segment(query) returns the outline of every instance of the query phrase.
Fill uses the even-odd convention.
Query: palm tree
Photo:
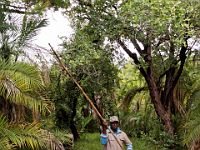
[[[20,122],[24,120],[21,120],[25,113],[25,110],[21,110],[16,107],[24,106],[30,109],[35,111],[39,110],[40,112],[49,110],[47,100],[46,102],[44,98],[43,102],[39,92],[34,92],[36,91],[40,91],[41,88],[43,88],[39,72],[34,66],[31,66],[25,63],[19,62],[11,63],[0,60],[0,89],[1,89],[0,93],[2,106],[2,113],[6,115],[11,117],[11,121],[16,122],[16,121]],[[12,106],[12,111],[10,113],[8,107],[11,107],[9,104],[14,104],[14,106]],[[18,113],[22,117],[17,116],[17,115]],[[16,112],[19,111],[21,112]]]
[[[1,23],[0,28],[0,115],[1,113],[0,122],[0,149],[50,149],[55,150],[53,149],[64,150],[62,143],[56,139],[54,135],[46,130],[42,129],[40,124],[38,123],[38,119],[39,113],[46,114],[46,112],[50,112],[51,107],[51,103],[46,99],[43,93],[44,86],[42,85],[42,81],[39,69],[29,64],[17,61],[20,54],[24,52],[25,47],[29,47],[30,41],[36,34],[39,28],[43,27],[47,21],[24,15],[21,25],[14,22],[12,16],[2,11],[4,9],[0,9],[0,19]],[[30,113],[38,114],[36,117]]]
[[[184,143],[192,150],[196,150],[200,148],[200,116],[199,118],[200,110],[200,86],[199,65],[198,63],[196,69],[190,70],[190,72],[193,78],[193,83],[192,81],[191,89],[188,95],[187,106],[188,110],[187,113],[187,117],[186,122],[184,126],[185,132],[184,139]]]
[[[32,48],[31,43],[33,39],[37,34],[38,30],[47,25],[47,20],[45,19],[40,19],[38,16],[34,15],[30,16],[26,15],[22,16],[16,15],[18,16],[7,14],[5,14],[5,12],[0,11],[0,21],[2,24],[0,27],[0,56],[2,59],[9,60],[11,59],[17,61],[19,56],[23,54],[26,55],[26,51],[25,50]],[[15,24],[12,22],[16,22]]]

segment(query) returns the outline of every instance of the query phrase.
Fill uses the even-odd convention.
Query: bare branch
[[[142,50],[139,45],[136,39],[131,38],[131,41],[134,46],[140,55],[142,56],[143,53]]]
[[[138,59],[137,55],[135,54],[137,53],[132,53],[122,41],[121,41],[118,37],[117,42],[123,49],[134,61],[134,62],[137,66],[141,73],[145,78],[147,81],[148,79],[146,78],[148,78],[147,74],[145,70],[142,66],[139,60]]]

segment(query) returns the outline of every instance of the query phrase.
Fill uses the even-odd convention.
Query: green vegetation
[[[103,147],[100,143],[100,134],[96,133],[85,133],[87,134],[83,134],[80,139],[79,141],[75,142],[74,148],[72,149],[77,150],[84,150],[86,149],[91,150],[93,149],[98,150],[102,150],[103,148]]]
[[[102,150],[103,148],[103,147],[100,143],[100,137],[99,133],[86,133],[82,135],[79,141],[75,142],[75,144],[73,149],[76,150],[86,150],[84,149],[90,150],[94,150],[92,149],[98,150]],[[155,145],[151,143],[151,142],[144,138],[143,139],[137,138],[130,138],[133,143],[133,149],[142,150],[165,150],[161,148],[159,144],[159,146],[155,144]]]

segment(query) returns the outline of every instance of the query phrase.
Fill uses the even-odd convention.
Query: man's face
[[[119,126],[119,122],[115,121],[113,122],[111,122],[110,125],[112,130],[115,131],[116,131]]]

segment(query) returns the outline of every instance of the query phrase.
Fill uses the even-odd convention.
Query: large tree
[[[104,44],[111,45],[116,49],[116,45],[126,53],[134,62],[141,74],[144,78],[148,86],[150,96],[156,112],[163,124],[165,131],[172,135],[175,133],[172,116],[178,112],[177,100],[174,96],[174,90],[178,82],[184,68],[185,62],[188,56],[192,51],[192,43],[199,39],[198,38],[200,27],[199,23],[200,15],[199,11],[200,6],[198,1],[194,0],[189,1],[181,0],[132,0],[121,1],[115,0],[108,1],[106,0],[97,0],[91,1],[77,0],[72,3],[70,14],[74,24],[78,29],[87,34],[87,39],[91,40],[91,44],[99,44],[100,42],[104,42]],[[81,39],[85,40],[86,38]]]

